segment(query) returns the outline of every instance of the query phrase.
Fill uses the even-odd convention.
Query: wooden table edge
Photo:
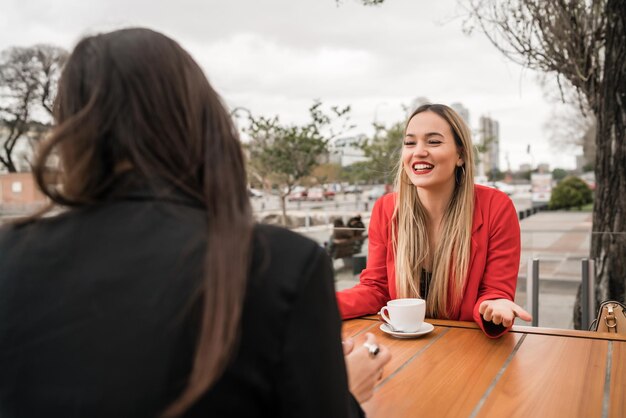
[[[523,326],[515,325],[511,328],[511,332],[521,333],[571,337],[577,338],[598,339],[616,341],[626,341],[626,335],[620,335],[616,334],[591,331],[563,329]],[[432,319],[427,318],[426,322],[430,323],[436,326],[441,326],[457,328],[480,329],[477,324],[473,322],[463,321]],[[368,315],[353,319],[359,319],[373,321],[381,321],[377,315]]]

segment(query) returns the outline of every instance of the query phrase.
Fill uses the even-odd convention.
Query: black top
[[[197,331],[197,310],[190,298],[199,284],[205,251],[206,212],[183,198],[157,198],[147,191],[138,191],[104,204],[76,210],[19,227],[12,226],[0,228],[0,417],[155,417],[180,393],[191,366]],[[252,265],[242,317],[240,342],[224,375],[189,412],[187,416],[223,417],[346,417],[363,413],[349,393],[340,339],[341,322],[335,301],[331,264],[321,247],[312,241],[280,228],[259,225],[255,230]]]
[[[432,280],[432,272],[429,272],[423,269],[422,270],[422,271],[420,283],[420,295],[422,299],[426,300],[429,292],[431,280]]]

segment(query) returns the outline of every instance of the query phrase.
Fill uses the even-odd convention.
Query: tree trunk
[[[6,161],[5,163],[3,160],[3,164],[9,173],[15,173],[17,172],[17,168],[12,160],[11,156],[9,155],[7,160]]]
[[[14,163],[12,157],[12,148],[7,150],[5,146],[5,155],[4,157],[0,156],[0,163],[6,168],[9,173],[13,173],[17,172],[17,168]]]
[[[598,89],[594,110],[597,120],[596,143],[597,148],[596,161],[596,183],[591,244],[591,257],[596,260],[595,296],[597,307],[602,300],[612,299],[626,302],[626,115],[626,40],[626,3],[622,0],[608,0],[605,15],[607,22],[605,60],[602,82]],[[581,329],[580,292],[579,288],[574,310],[574,328]]]
[[[280,195],[281,202],[282,218],[282,225],[284,226],[288,226],[287,223],[286,203],[286,201],[287,195]]]

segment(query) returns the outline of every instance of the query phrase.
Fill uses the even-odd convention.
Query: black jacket
[[[0,417],[155,417],[181,392],[190,369],[197,331],[197,306],[192,301],[199,284],[206,247],[206,212],[181,196],[157,197],[144,189],[111,201],[20,226],[6,226],[0,229]],[[322,248],[310,240],[280,228],[257,225],[254,235],[253,258],[244,307],[238,346],[223,376],[186,415],[190,416],[221,417],[346,417],[363,413],[348,391],[340,338],[341,325],[334,294],[331,265]]]

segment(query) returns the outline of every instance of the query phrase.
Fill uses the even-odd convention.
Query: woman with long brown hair
[[[71,416],[237,416],[353,416],[362,411],[349,393],[329,260],[317,244],[284,229],[254,225],[247,193],[245,166],[240,143],[227,111],[192,57],[170,38],[147,29],[127,29],[85,38],[77,44],[62,73],[55,108],[56,125],[41,149],[33,169],[38,185],[54,204],[67,208],[60,215],[40,214],[0,230],[0,417]],[[369,397],[381,367],[389,360],[389,353],[382,345],[378,354],[359,346],[346,357],[355,398],[362,402]]]
[[[360,283],[353,288],[338,293],[338,302],[343,318],[349,318],[378,312],[391,298],[425,298],[426,317],[475,321],[491,337],[501,336],[511,326],[516,316],[529,322],[531,316],[514,302],[520,255],[520,230],[516,212],[511,200],[499,190],[473,184],[474,159],[470,131],[461,117],[451,108],[438,104],[425,104],[414,111],[407,121],[395,184],[396,192],[382,197],[374,205],[369,228],[369,250],[367,266],[361,274]]]

